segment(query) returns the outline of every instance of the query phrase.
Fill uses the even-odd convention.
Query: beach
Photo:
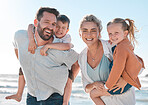
[[[17,74],[0,74],[0,105],[25,105],[26,103],[26,98],[27,88],[25,87],[24,93],[22,99],[22,101],[21,102],[17,102],[14,100],[6,100],[5,97],[6,96],[13,94],[15,94],[17,92],[18,76]],[[88,94],[85,93],[82,87],[81,78],[81,77],[82,76],[78,75],[73,84],[72,92],[70,100],[70,104],[73,105],[94,105],[90,98],[89,98]],[[140,79],[142,86],[141,90],[137,90],[137,88],[135,93],[136,95],[136,105],[148,105],[148,76],[147,78],[144,74],[143,76],[140,76]]]

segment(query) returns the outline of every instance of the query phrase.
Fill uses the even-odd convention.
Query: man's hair
[[[59,11],[58,10],[54,8],[44,7],[39,7],[41,8],[37,11],[36,16],[36,18],[39,22],[43,16],[43,13],[46,12],[54,14],[56,17],[59,15]]]
[[[68,27],[69,29],[70,19],[65,15],[60,15],[57,17],[57,21],[61,21],[63,24],[67,22],[68,23]]]

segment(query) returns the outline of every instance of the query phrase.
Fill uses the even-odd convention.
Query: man
[[[28,90],[27,101],[27,105],[56,105],[61,105],[63,104],[63,100],[64,88],[66,88],[67,84],[71,84],[72,83],[70,79],[68,77],[68,69],[71,69],[71,65],[72,66],[74,77],[76,76],[79,70],[77,62],[78,56],[78,55],[75,51],[71,50],[67,51],[62,51],[51,49],[47,51],[48,55],[46,56],[41,56],[40,54],[40,50],[42,46],[48,43],[52,43],[53,39],[53,37],[56,25],[56,18],[59,14],[59,13],[56,9],[52,8],[40,8],[36,16],[35,24],[34,24],[36,28],[35,31],[35,37],[36,43],[38,47],[36,50],[35,54],[32,54],[28,52],[28,45],[29,41],[28,38],[27,31],[23,30],[20,30],[15,33],[15,38],[16,47],[15,51],[18,52],[19,58],[18,56],[21,66],[22,66],[26,81]]]

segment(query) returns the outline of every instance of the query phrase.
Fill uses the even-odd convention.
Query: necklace
[[[95,57],[92,57],[91,53],[90,52],[89,50],[89,54],[93,62],[96,60],[96,56],[98,48],[98,45],[95,53]]]

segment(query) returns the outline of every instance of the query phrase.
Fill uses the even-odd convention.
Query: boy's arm
[[[46,50],[47,51],[48,49],[52,49],[63,50],[69,50],[71,48],[72,44],[70,43],[49,43],[51,44],[47,44],[44,46],[43,47],[40,51],[40,54],[46,56],[47,56]]]
[[[34,25],[33,24],[29,24],[28,29],[28,36],[29,40],[28,51],[33,54],[35,53],[36,45],[34,38],[34,34],[33,31]]]
[[[47,47],[51,49],[63,50],[67,50],[71,49],[72,44],[70,43],[49,43],[51,44],[47,44]],[[46,46],[46,45],[45,44],[45,46]]]

